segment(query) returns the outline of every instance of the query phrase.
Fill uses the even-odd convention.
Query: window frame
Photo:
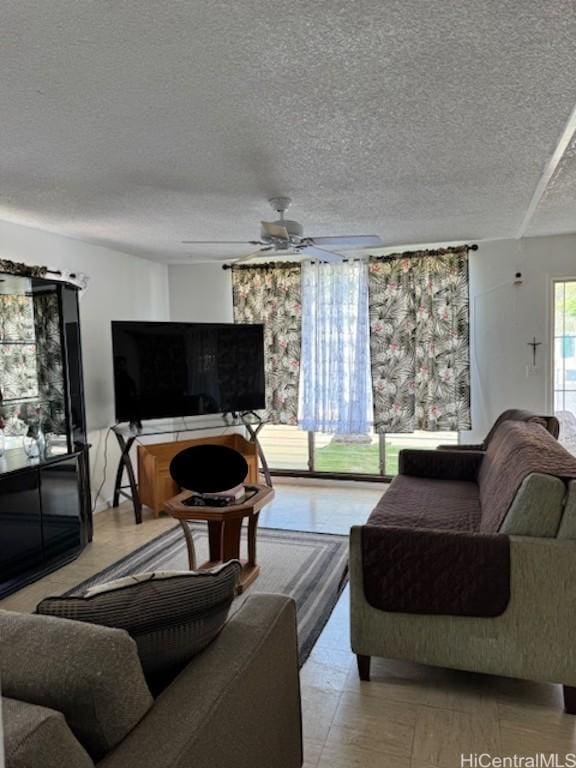
[[[388,433],[378,433],[379,461],[379,473],[341,472],[330,472],[317,470],[314,463],[315,449],[315,433],[307,430],[307,454],[306,461],[308,469],[285,469],[269,466],[270,475],[275,477],[306,478],[333,480],[348,480],[358,482],[391,482],[396,475],[386,474],[386,438]],[[459,443],[455,443],[456,450]]]
[[[548,304],[546,315],[547,321],[548,353],[546,356],[546,375],[545,379],[547,410],[553,414],[556,412],[555,404],[556,386],[555,377],[556,355],[555,315],[556,311],[556,286],[559,284],[572,283],[576,284],[576,275],[570,275],[568,276],[556,276],[549,279]]]

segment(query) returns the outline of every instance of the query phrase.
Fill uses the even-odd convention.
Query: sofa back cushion
[[[95,761],[117,745],[140,720],[154,702],[145,681],[135,643],[125,631],[52,617],[0,611],[0,674],[3,695],[61,712],[78,740]]]
[[[6,768],[94,768],[94,763],[72,733],[61,713],[54,710],[13,699],[2,697],[2,716],[4,732],[4,743]]]
[[[576,478],[576,458],[563,448],[540,424],[529,422],[505,421],[499,427],[489,445],[481,465],[478,477],[481,507],[480,531],[488,533],[498,532],[524,480],[533,472],[563,478]]]
[[[533,473],[524,479],[500,527],[500,533],[511,535],[550,538],[556,537],[562,517],[564,500],[566,493],[566,486],[561,479],[548,475]]]

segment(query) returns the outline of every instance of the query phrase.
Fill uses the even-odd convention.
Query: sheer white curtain
[[[368,268],[365,262],[352,261],[333,264],[312,262],[304,264],[302,270],[302,352],[299,394],[299,428],[309,431],[348,434],[364,434],[371,428],[372,398],[370,368],[368,294]]]

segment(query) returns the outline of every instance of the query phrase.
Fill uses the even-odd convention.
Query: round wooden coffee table
[[[256,493],[241,503],[224,507],[202,506],[188,506],[184,502],[191,497],[190,491],[185,491],[165,502],[164,509],[169,515],[178,520],[182,527],[188,550],[189,566],[191,570],[207,569],[232,559],[239,559],[242,565],[242,570],[237,590],[239,594],[258,577],[259,569],[256,560],[256,534],[260,510],[274,498],[274,491],[271,487],[263,485],[247,486],[247,490],[255,489]],[[198,567],[196,563],[195,549],[192,534],[188,525],[189,521],[208,521],[209,560]],[[243,561],[240,557],[240,543],[243,518],[248,518],[248,558]]]

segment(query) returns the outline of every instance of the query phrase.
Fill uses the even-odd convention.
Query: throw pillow
[[[93,587],[80,597],[69,596],[45,598],[36,608],[38,613],[125,629],[135,641],[148,685],[157,694],[189,661],[215,638],[224,625],[235,594],[241,567],[239,561],[231,561],[210,571],[154,572],[130,576]]]

